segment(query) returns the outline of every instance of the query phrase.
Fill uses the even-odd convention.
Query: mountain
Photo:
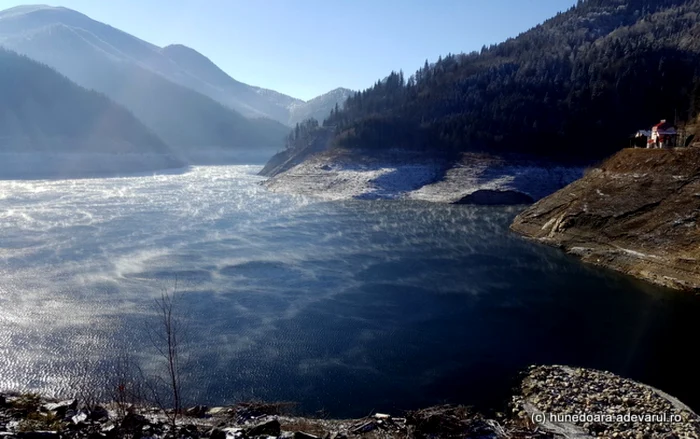
[[[329,116],[331,110],[337,105],[341,106],[353,92],[343,88],[338,88],[306,102],[272,90],[251,86],[233,79],[208,58],[195,50],[183,45],[170,45],[161,50],[162,54],[177,65],[177,69],[170,68],[161,70],[161,74],[178,83],[198,91],[210,97],[248,117],[266,117],[291,126],[310,118],[322,120]],[[184,73],[173,74],[179,70]]]
[[[138,169],[145,169],[181,166],[179,162],[172,158],[168,146],[129,112],[99,93],[82,88],[48,67],[12,52],[0,49],[0,153],[0,175],[25,175],[37,172],[36,159],[40,159],[40,166],[45,170],[56,165],[57,157],[68,160],[72,168],[59,171],[95,172],[95,165],[103,170],[117,170],[113,162],[136,156],[149,162],[138,164]],[[88,156],[102,160],[100,164],[84,160]]]
[[[694,0],[581,0],[575,7],[512,39],[470,54],[448,55],[431,64],[427,63],[408,79],[396,71],[369,89],[350,97],[343,108],[328,119],[327,124],[337,127],[336,145],[352,148],[378,149],[399,147],[432,152],[454,152],[475,151],[528,153],[557,158],[601,159],[625,145],[630,134],[663,118],[685,120],[700,110],[700,72],[698,62],[700,51],[700,1]]]
[[[298,103],[290,106],[290,115],[288,125],[293,126],[308,119],[314,119],[318,121],[322,121],[326,119],[335,108],[341,108],[348,98],[355,92],[344,88],[337,88],[333,90],[303,103]]]
[[[268,118],[287,125],[292,125],[310,115],[317,115],[321,119],[325,118],[336,103],[342,105],[348,94],[337,89],[309,104],[301,100],[274,91],[252,86],[233,79],[208,58],[195,50],[184,45],[174,44],[161,48],[106,25],[70,9],[38,5],[12,8],[0,13],[0,44],[44,62],[80,82],[95,69],[101,73],[99,64],[111,68],[118,65],[129,80],[154,81],[142,78],[150,73],[166,79],[172,83],[188,88],[208,97],[248,118]],[[91,87],[112,87],[109,77],[84,84]],[[65,58],[82,63],[71,66]],[[82,75],[74,70],[84,70]]]
[[[214,148],[260,150],[268,155],[280,147],[288,128],[279,123],[263,119],[249,119],[201,93],[195,86],[210,83],[198,80],[196,74],[207,75],[205,79],[214,81],[218,78],[215,71],[202,69],[192,72],[178,68],[178,62],[185,63],[192,55],[191,51],[176,47],[162,49],[69,9],[43,6],[23,6],[0,12],[0,44],[48,65],[84,87],[102,92],[131,111],[168,144],[185,153],[201,149]]]
[[[251,86],[235,80],[225,73],[209,59],[195,50],[183,45],[169,45],[158,52],[169,62],[155,63],[152,58],[146,61],[159,73],[177,83],[198,91],[239,112],[247,117],[254,118],[266,117],[287,124],[289,117],[289,108],[298,104],[303,104],[303,101],[274,91]]]
[[[665,118],[678,125],[697,117],[700,112],[700,0],[580,0],[577,5],[516,37],[474,53],[442,56],[434,64],[427,63],[406,80],[402,72],[393,72],[370,88],[350,96],[342,108],[334,109],[321,128],[302,126],[287,138],[286,149],[272,158],[264,173],[273,177],[268,186],[284,191],[327,192],[352,180],[359,186],[345,192],[357,196],[405,197],[452,202],[540,199],[577,178],[583,168],[629,145],[630,135]],[[416,166],[416,154],[422,155],[422,166]],[[445,161],[453,163],[443,167],[430,164]],[[317,151],[320,145],[332,151]],[[421,173],[415,179],[409,172]]]

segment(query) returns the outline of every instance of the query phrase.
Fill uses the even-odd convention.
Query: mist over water
[[[700,305],[695,297],[669,291],[584,264],[557,251],[524,240],[510,233],[507,226],[520,209],[375,201],[327,202],[266,192],[255,175],[259,166],[196,167],[186,173],[99,179],[0,182],[0,389],[35,390],[55,395],[70,395],[77,381],[87,380],[98,389],[105,389],[116,358],[126,350],[147,365],[155,353],[144,332],[153,299],[177,280],[183,314],[188,330],[187,392],[189,401],[214,405],[249,399],[297,401],[305,413],[323,409],[333,416],[360,416],[374,410],[398,410],[446,402],[496,406],[508,393],[518,372],[531,363],[560,363],[606,369],[658,386],[698,409],[700,384],[692,361],[676,361],[698,337],[695,321]]]

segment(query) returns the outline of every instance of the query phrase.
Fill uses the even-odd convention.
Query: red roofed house
[[[659,123],[653,126],[651,130],[651,134],[648,141],[647,148],[668,148],[676,146],[678,134],[675,128],[664,119]]]

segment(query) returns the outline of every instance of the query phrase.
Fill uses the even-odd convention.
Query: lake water
[[[151,305],[163,290],[177,286],[180,296],[178,308],[187,327],[186,391],[189,400],[214,405],[251,399],[296,401],[305,414],[321,410],[333,416],[361,416],[374,411],[394,411],[449,401],[498,408],[521,370],[531,363],[556,363],[607,369],[659,387],[700,409],[700,378],[693,360],[699,333],[700,302],[696,297],[665,290],[598,268],[586,266],[556,250],[526,241],[507,230],[519,208],[438,205],[415,202],[375,201],[326,202],[266,192],[255,175],[258,166],[196,167],[183,174],[76,180],[0,182],[0,388],[69,395],[82,380],[100,389],[108,388],[116,359],[128,353],[147,367],[157,362],[146,328],[154,325]]]

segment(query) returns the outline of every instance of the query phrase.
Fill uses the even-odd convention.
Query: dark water
[[[658,386],[698,409],[700,405],[700,383],[693,360],[699,334],[700,300],[585,265],[553,249],[530,243],[510,233],[506,228],[519,209],[395,202],[318,202],[304,198],[270,194],[258,186],[253,167],[202,167],[182,175],[87,180],[0,182],[0,387],[68,395],[84,380],[101,389],[109,388],[116,359],[126,351],[148,369],[157,362],[145,328],[152,319],[150,303],[177,279],[182,314],[187,327],[187,388],[189,400],[216,405],[247,399],[298,401],[301,412],[323,410],[334,416],[355,416],[453,401],[496,408],[505,398],[518,372],[531,363],[556,363],[605,369]]]

